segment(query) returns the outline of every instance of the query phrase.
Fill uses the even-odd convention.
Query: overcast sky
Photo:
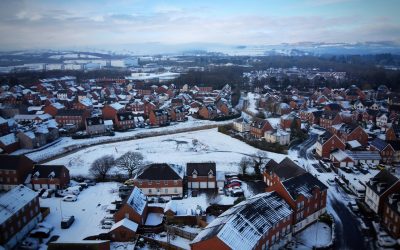
[[[87,46],[108,46],[126,44],[161,43],[165,44],[210,43],[241,45],[268,45],[308,41],[319,42],[344,42],[389,41],[400,42],[400,0],[232,0],[210,0],[185,1],[171,0],[167,1],[123,0],[64,0],[0,0],[0,50],[42,48],[67,48]]]

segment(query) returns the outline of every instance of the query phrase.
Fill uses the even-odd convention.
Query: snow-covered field
[[[109,205],[114,201],[119,198],[118,193],[118,183],[112,182],[105,183],[99,183],[94,186],[84,190],[80,193],[76,202],[65,202],[58,198],[54,197],[46,199],[40,199],[40,205],[43,207],[50,207],[50,212],[44,221],[54,226],[54,229],[51,235],[59,235],[61,240],[81,240],[87,237],[108,232],[108,229],[101,229],[101,220],[108,214],[106,210]],[[61,229],[60,225],[62,217],[71,216],[72,214],[76,219],[69,229]]]
[[[217,167],[217,171],[238,172],[238,165],[242,157],[249,154],[253,154],[259,151],[259,150],[243,142],[218,132],[216,128],[198,131],[140,139],[99,145],[86,148],[77,152],[52,161],[46,164],[63,164],[69,169],[72,176],[81,175],[87,176],[89,168],[92,162],[103,155],[111,154],[116,158],[128,151],[134,151],[141,152],[147,162],[168,163],[181,165],[185,168],[187,162],[207,162],[211,161],[216,162]],[[267,155],[276,161],[281,161],[286,155],[268,152]]]
[[[125,132],[116,132],[114,137],[104,136],[86,139],[81,139],[77,140],[69,137],[62,137],[58,142],[53,145],[49,147],[44,146],[44,149],[40,150],[33,150],[21,149],[11,153],[17,155],[21,154],[25,154],[31,159],[35,161],[41,161],[56,156],[74,149],[77,149],[85,146],[109,142],[115,141],[119,141],[139,136],[148,137],[153,135],[156,133],[173,133],[180,129],[189,129],[200,128],[204,126],[213,125],[219,125],[228,124],[233,121],[224,121],[218,122],[206,120],[198,120],[188,116],[189,121],[178,123],[176,123],[166,127],[154,128],[150,129],[146,128],[137,128],[131,131]]]

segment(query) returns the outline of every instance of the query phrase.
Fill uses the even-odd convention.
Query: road
[[[327,205],[328,212],[334,214],[335,224],[336,241],[335,242],[335,249],[373,249],[367,241],[366,243],[366,238],[362,233],[360,229],[360,223],[346,204],[351,198],[348,194],[343,191],[337,186],[329,186],[328,197],[328,207]],[[318,135],[314,134],[310,134],[309,138],[302,143],[292,148],[292,150],[297,150],[299,158],[303,158],[309,167],[316,168],[312,165],[316,160],[310,149],[317,141]],[[334,211],[328,211],[332,208]],[[326,172],[321,174],[327,174]]]

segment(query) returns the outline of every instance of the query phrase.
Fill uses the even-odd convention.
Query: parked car
[[[329,185],[333,185],[332,186],[336,184],[335,180],[331,179],[328,179],[327,181]]]
[[[243,196],[244,194],[244,192],[242,188],[238,187],[234,187],[231,192],[233,197]]]
[[[240,187],[241,185],[241,183],[235,182],[231,183],[230,183],[225,186],[225,188],[227,188]]]
[[[50,233],[54,228],[54,226],[48,223],[44,222],[41,222],[37,224],[37,228],[46,228],[50,230]]]
[[[377,239],[378,246],[385,248],[390,247],[394,247],[397,243],[395,239],[394,239],[385,232],[379,232],[377,236],[378,241]]]
[[[39,227],[34,229],[30,232],[29,237],[36,238],[48,238],[50,235],[51,230],[47,228]]]
[[[357,203],[354,201],[350,201],[348,204],[348,205],[353,212],[358,212],[359,210]]]
[[[83,189],[88,188],[88,184],[84,182],[80,183],[78,183],[79,186],[83,188]]]
[[[80,191],[79,186],[75,186],[77,187],[69,187],[66,189],[65,190],[66,193],[74,195],[79,195],[80,193]]]
[[[93,186],[96,185],[96,182],[92,180],[88,179],[84,180],[84,182],[85,183],[89,186]]]
[[[51,198],[51,197],[54,192],[54,190],[52,189],[47,189],[41,196],[41,198],[45,199],[47,198]]]
[[[73,202],[77,201],[77,196],[73,195],[69,195],[65,196],[62,200],[66,202]]]
[[[18,249],[30,250],[34,250],[38,249],[40,244],[39,239],[35,238],[32,238],[28,237],[24,239],[18,247]]]
[[[62,229],[66,229],[70,227],[73,223],[75,220],[74,216],[67,216],[69,217],[64,217],[61,222],[61,227]]]

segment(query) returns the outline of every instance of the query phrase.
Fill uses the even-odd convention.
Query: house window
[[[167,195],[168,192],[168,188],[165,188],[165,192]]]
[[[151,194],[152,193],[152,189],[149,189],[148,193]]]
[[[176,188],[174,188],[174,193],[178,193],[178,189]]]

